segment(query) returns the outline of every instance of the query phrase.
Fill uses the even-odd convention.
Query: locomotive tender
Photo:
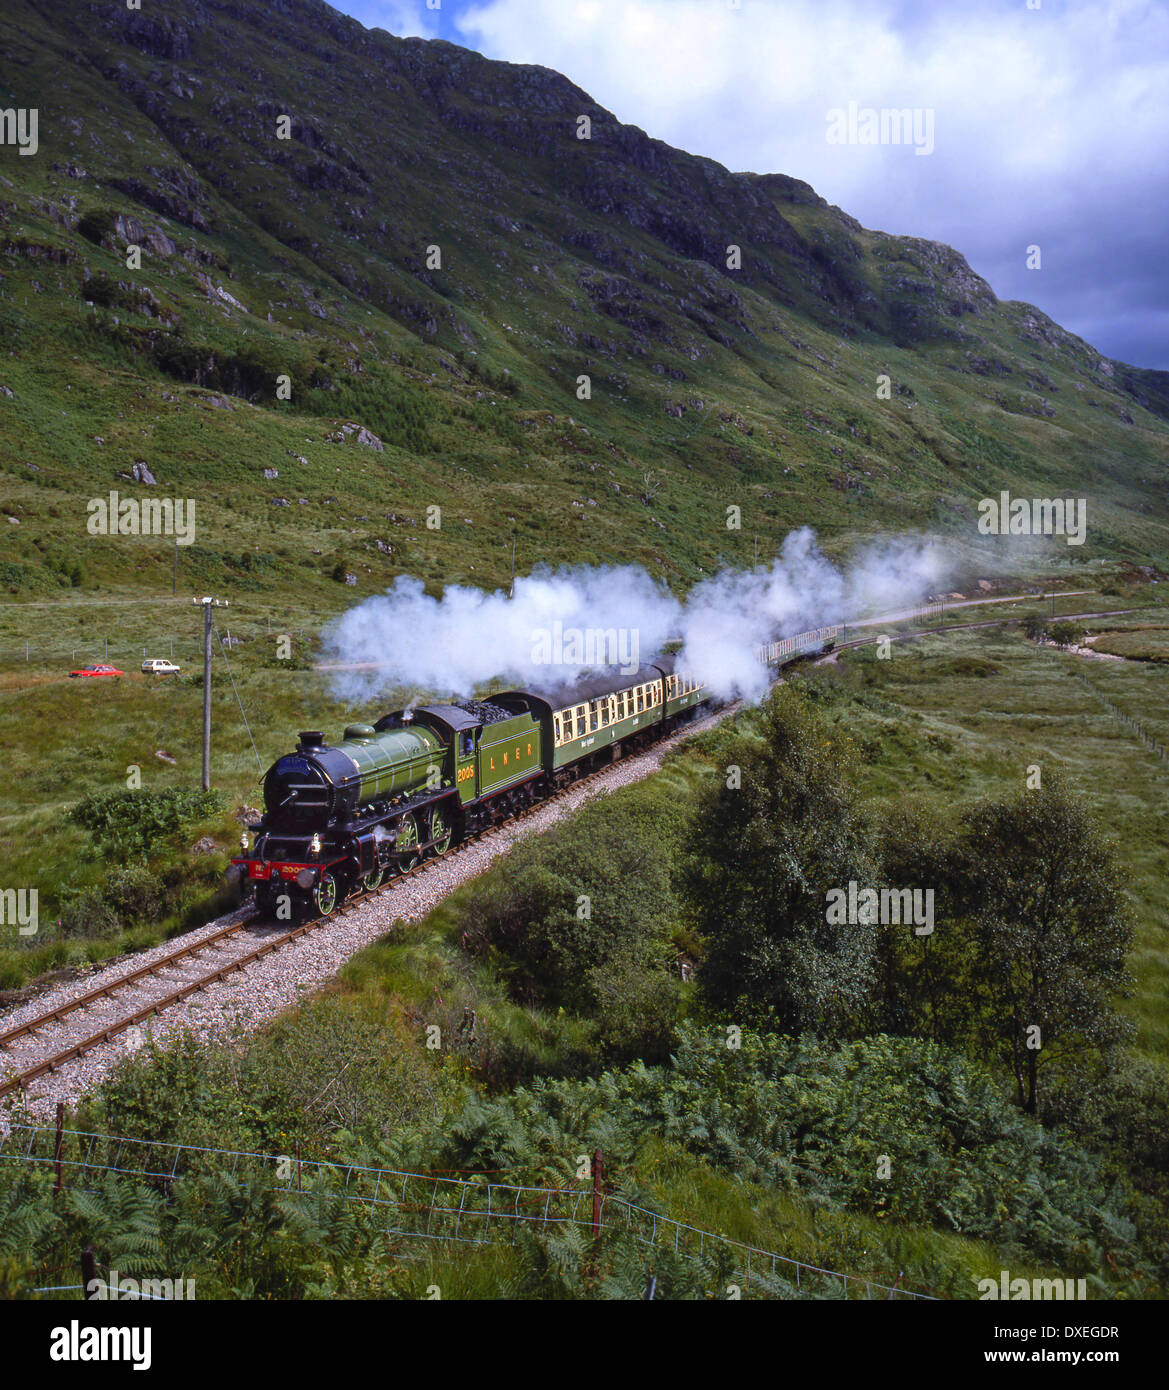
[[[388,877],[412,868],[424,855],[445,853],[454,843],[529,806],[599,767],[640,749],[692,718],[711,698],[709,690],[675,667],[675,656],[661,654],[631,674],[602,673],[547,688],[504,691],[485,700],[434,704],[386,715],[374,725],[350,724],[339,744],[327,744],[320,732],[302,732],[296,751],[277,760],[263,779],[265,812],[256,829],[254,846],[232,862],[244,891],[253,890],[259,910],[280,918],[330,914],[352,892],[375,889]],[[828,626],[773,642],[759,651],[761,661],[774,669],[809,652],[831,647],[840,629]]]

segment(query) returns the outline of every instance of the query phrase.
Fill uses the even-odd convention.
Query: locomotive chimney
[[[309,731],[300,733],[299,751],[307,751],[317,747],[323,746],[324,741],[323,732],[319,731]]]

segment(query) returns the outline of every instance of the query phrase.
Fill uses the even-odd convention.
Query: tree
[[[1040,1067],[1067,1051],[1111,1047],[1132,1033],[1131,1026],[1112,1008],[1112,998],[1126,994],[1132,982],[1124,963],[1133,935],[1116,862],[1081,801],[1054,775],[1047,775],[1043,789],[1030,789],[1009,800],[984,802],[963,816],[956,873],[958,891],[972,935],[970,987],[977,1005],[977,1030],[985,1050],[1000,1057],[1014,1072],[1018,1103],[1028,1113],[1036,1113]]]
[[[969,970],[969,935],[956,919],[953,890],[953,824],[935,812],[907,802],[893,807],[880,825],[878,846],[883,885],[934,893],[934,931],[920,934],[912,930],[882,930],[878,940],[879,1003],[875,1013],[873,1031],[930,1039],[934,1042],[959,1045],[969,1031],[968,1000],[964,982]]]
[[[769,1023],[784,1030],[812,1029],[828,1035],[854,1032],[870,1005],[875,978],[875,926],[827,922],[828,890],[873,882],[872,832],[863,808],[847,782],[852,756],[818,715],[813,715],[789,686],[773,692],[762,708],[759,734],[731,734],[719,747],[720,776],[698,803],[691,846],[693,861],[688,886],[695,922],[708,944],[700,982],[710,1002],[737,1010],[736,1021]]]
[[[1083,634],[1083,630],[1070,621],[1065,620],[1054,623],[1050,630],[1050,637],[1059,647],[1067,647],[1078,643]]]
[[[1034,612],[1028,614],[1023,620],[1023,626],[1026,637],[1030,640],[1038,642],[1046,636],[1047,628],[1047,621],[1043,614]]]

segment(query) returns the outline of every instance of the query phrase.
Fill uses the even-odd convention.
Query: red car
[[[70,672],[70,677],[83,677],[122,676],[125,672],[108,665],[91,665]]]

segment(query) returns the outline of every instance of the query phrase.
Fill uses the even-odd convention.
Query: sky
[[[715,159],[732,170],[795,175],[870,228],[945,242],[957,248],[1001,298],[1029,301],[1111,358],[1169,371],[1169,0],[674,0],[341,0],[334,7],[399,36],[439,37],[504,61],[538,64],[561,72],[617,117],[676,147]],[[918,132],[909,143],[860,143],[864,111],[913,110]],[[852,140],[845,116],[855,102]]]

